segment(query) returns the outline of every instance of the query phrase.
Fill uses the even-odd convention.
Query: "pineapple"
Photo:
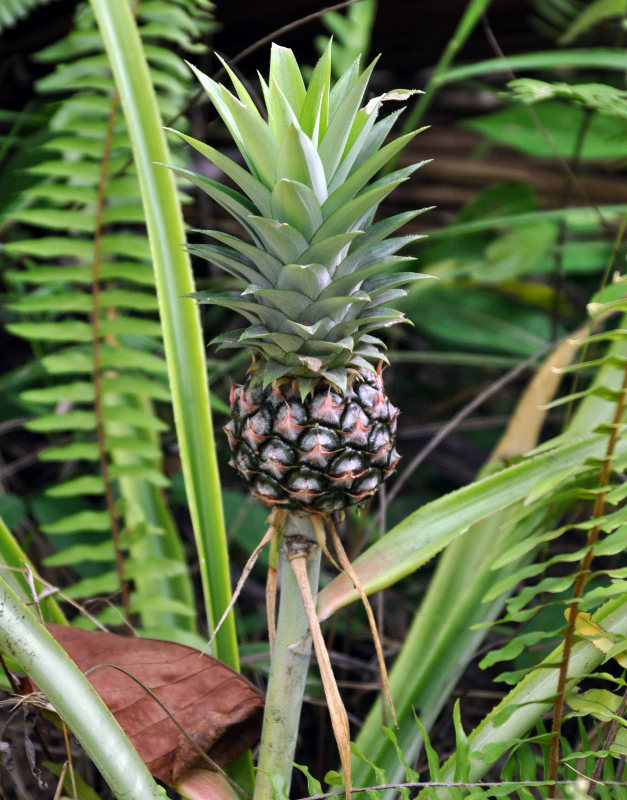
[[[265,504],[298,514],[328,514],[368,500],[395,468],[399,457],[394,445],[398,410],[387,398],[381,373],[385,346],[371,331],[405,321],[403,314],[388,304],[406,293],[402,286],[427,276],[397,269],[412,259],[394,254],[417,236],[388,237],[420,212],[402,213],[373,223],[378,204],[397,186],[408,178],[420,164],[405,167],[367,184],[410,140],[417,131],[383,144],[400,111],[376,121],[384,100],[406,98],[411,92],[390,92],[361,104],[376,60],[361,72],[358,60],[331,86],[331,44],[322,55],[306,88],[292,50],[272,45],[268,83],[259,77],[267,114],[263,118],[245,87],[225,63],[235,94],[192,67],[235,142],[246,169],[212,147],[181,133],[177,134],[226,174],[241,191],[185,169],[175,168],[209,194],[237,220],[247,234],[246,240],[218,231],[204,231],[214,242],[188,246],[189,251],[215,264],[243,284],[242,290],[194,293],[195,299],[236,311],[249,323],[215,338],[220,347],[245,348],[254,356],[245,384],[231,388],[231,420],[225,429],[232,454],[232,463],[253,494]]]

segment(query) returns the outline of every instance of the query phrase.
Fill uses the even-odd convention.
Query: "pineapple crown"
[[[427,275],[397,270],[399,266],[415,259],[394,254],[418,235],[387,237],[423,210],[403,213],[372,223],[381,201],[422,164],[404,167],[368,183],[419,131],[412,132],[383,144],[402,109],[376,121],[383,101],[407,99],[414,91],[396,90],[361,103],[376,60],[361,72],[358,58],[331,86],[331,42],[314,69],[307,87],[292,50],[272,45],[268,83],[259,75],[266,108],[265,119],[241,81],[224,62],[236,94],[191,66],[229,131],[247,168],[243,167],[214,148],[180,132],[173,131],[226,174],[240,191],[184,168],[170,167],[199,186],[242,225],[250,241],[216,231],[204,231],[215,243],[188,245],[189,252],[208,260],[245,284],[242,291],[198,292],[190,295],[199,301],[233,309],[249,321],[249,326],[224,333],[213,340],[221,347],[245,348],[257,355],[252,369],[264,386],[282,377],[296,378],[304,397],[323,378],[345,391],[351,375],[362,373],[385,359],[384,343],[370,331],[407,321],[402,313],[388,304],[407,293],[402,287]]]

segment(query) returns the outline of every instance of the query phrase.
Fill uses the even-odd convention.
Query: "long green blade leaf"
[[[578,438],[574,441],[538,455],[444,496],[424,506],[409,516],[362,554],[353,565],[367,593],[372,593],[392,585],[421,566],[472,525],[526,497],[539,480],[546,480],[550,475],[567,474],[572,467],[582,463],[586,458],[603,455],[606,439],[595,434]],[[319,595],[318,612],[320,618],[325,619],[336,610],[359,598],[349,578],[342,574],[329,583]],[[627,448],[627,441],[623,440],[620,446],[622,452]]]
[[[180,246],[185,237],[180,206],[172,173],[154,162],[171,163],[153,88],[137,29],[128,4],[93,0],[92,5],[101,33],[124,109],[144,204],[156,281],[175,420],[188,499],[197,546],[209,625],[211,629],[227,606],[231,596],[226,540],[212,422],[210,417],[205,357],[198,311],[194,303],[181,297],[195,289],[187,254]],[[216,653],[220,659],[238,669],[238,655],[232,613],[216,638]]]

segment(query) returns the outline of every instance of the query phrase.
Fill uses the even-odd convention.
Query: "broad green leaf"
[[[38,312],[49,310],[52,312],[81,312],[88,313],[91,309],[92,305],[92,301],[90,296],[81,292],[73,292],[54,294],[44,294],[38,292],[22,297],[17,301],[8,305],[9,308],[25,313]]]
[[[285,95],[275,80],[271,78],[269,87],[265,82],[261,76],[259,77],[267,110],[268,122],[273,135],[280,147],[287,130],[291,125],[300,128],[297,116]]]
[[[374,124],[354,161],[351,168],[351,172],[357,169],[379,149],[387,138],[396,121],[402,112],[401,108]],[[338,170],[338,180],[341,173],[341,164]]]
[[[250,169],[254,172],[254,167],[252,160],[247,151],[244,139],[240,132],[236,121],[226,101],[227,90],[208,76],[203,73],[187,61],[189,67],[194,73],[205,90],[228,129],[239,150]]]
[[[93,273],[91,265],[86,264],[82,266],[62,266],[58,265],[30,267],[24,270],[9,272],[12,276],[21,281],[36,284],[49,284],[54,281],[65,282],[75,282],[89,284],[93,283]],[[154,275],[151,268],[138,262],[116,261],[101,263],[100,274],[102,279],[111,279],[120,278],[134,283],[154,287]]]
[[[92,300],[89,295],[79,292],[71,292],[52,295],[33,294],[23,297],[18,301],[8,306],[25,313],[45,311],[56,312],[80,312],[89,313],[92,309]],[[154,296],[145,292],[140,292],[118,289],[103,290],[100,295],[100,308],[111,307],[135,309],[139,311],[157,311],[157,304]]]
[[[129,282],[152,287],[155,286],[154,272],[150,266],[133,261],[116,260],[114,261],[102,263],[100,267],[100,275],[102,280],[119,278]]]
[[[116,369],[128,369],[137,370],[161,377],[167,374],[167,366],[163,357],[149,352],[146,345],[141,349],[133,349],[120,345],[104,345],[100,347],[100,364],[103,369],[111,368]]]
[[[329,237],[315,245],[311,245],[301,256],[301,260],[305,263],[318,263],[327,265],[334,267],[348,248],[351,242],[357,237],[362,235],[362,231],[353,231],[345,233],[340,233]]]
[[[138,197],[136,202],[119,203],[115,205],[107,207],[103,210],[102,222],[104,226],[110,226],[119,224],[126,225],[132,223],[145,224],[145,213],[142,205]]]
[[[568,704],[574,711],[583,713],[594,717],[603,721],[608,722],[615,719],[624,723],[621,717],[617,715],[621,699],[619,695],[605,689],[590,689],[579,694],[573,693],[568,695]]]
[[[96,187],[98,183],[98,179],[100,168],[97,162],[88,160],[78,161],[70,161],[62,158],[40,162],[26,170],[30,174],[45,177],[54,177],[63,178],[80,181],[92,186]],[[103,96],[102,101],[107,102]]]
[[[36,198],[62,202],[66,202],[79,203],[83,205],[90,205],[95,204],[97,197],[97,189],[94,187],[62,183],[39,183],[34,186],[28,188],[24,190],[25,197]]]
[[[264,371],[263,382],[264,387],[266,386],[274,380],[276,380],[291,371],[291,367],[287,366],[275,362],[271,359],[269,359],[266,364]]]
[[[154,311],[158,310],[158,303],[155,294],[141,291],[134,291],[127,289],[104,289],[100,294],[100,304],[101,308],[116,308],[133,309],[137,311]]]
[[[494,112],[463,122],[464,126],[483,134],[493,141],[497,141],[536,157],[554,157],[556,151],[565,159],[573,158],[577,145],[578,132],[586,114],[585,109],[557,101],[549,101],[533,106],[538,122],[532,119],[523,104],[515,104]],[[600,159],[605,160],[621,158],[627,154],[627,147],[621,134],[625,121],[603,115],[595,115],[591,119],[578,157],[584,161]],[[537,122],[543,129],[552,131],[549,144],[542,134]]]
[[[150,374],[164,375],[168,369],[162,357],[153,354],[146,350],[136,350],[121,346],[102,344],[100,350],[100,365],[103,369],[108,368],[120,369],[125,368],[137,369]],[[92,351],[75,347],[70,347],[40,359],[42,364],[49,374],[67,374],[92,373],[94,365]]]
[[[329,114],[332,118],[339,105],[345,97],[348,92],[359,78],[360,70],[361,52],[365,52],[366,48],[359,48],[359,52],[346,67],[331,89],[329,99]],[[330,17],[329,14],[325,14],[324,18],[325,24]],[[334,54],[337,60],[337,42]],[[361,3],[360,5],[367,5],[367,3]]]
[[[326,317],[333,319],[343,319],[351,308],[358,308],[368,303],[370,299],[366,296],[361,296],[353,295],[351,296],[322,298],[308,305],[300,315],[300,321],[309,324]]]
[[[238,292],[223,292],[209,293],[199,292],[192,295],[200,304],[213,304],[229,308],[241,314],[253,324],[261,323],[265,328],[275,330],[279,328],[280,322],[284,315],[276,310],[256,302],[247,300]]]

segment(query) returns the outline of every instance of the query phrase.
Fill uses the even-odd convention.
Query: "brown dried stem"
[[[110,475],[107,452],[103,405],[100,354],[100,273],[103,217],[105,202],[105,190],[108,173],[113,136],[119,104],[118,93],[114,92],[111,109],[108,120],[98,185],[94,240],[92,279],[92,320],[94,404],[96,420],[96,433],[100,467],[105,489],[105,494],[114,548],[116,567],[120,582],[122,603],[127,622],[132,618],[128,588],[124,578],[124,561],[120,539],[120,531]]]

